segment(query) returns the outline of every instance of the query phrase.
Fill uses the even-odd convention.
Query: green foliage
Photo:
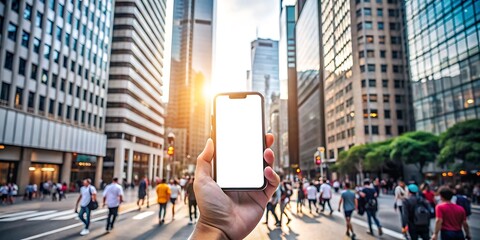
[[[480,119],[475,119],[462,122],[456,124],[441,135],[440,138],[439,144],[442,150],[440,151],[438,165],[453,165],[456,159],[462,160],[462,166],[468,165],[477,166],[480,164]]]
[[[392,150],[391,146],[392,140],[389,140],[385,141],[371,144],[371,151],[368,152],[365,157],[365,166],[367,170],[369,170],[374,171],[379,170],[383,167],[384,167],[386,162],[390,161],[390,155]]]

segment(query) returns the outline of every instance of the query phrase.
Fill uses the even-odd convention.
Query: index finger
[[[274,140],[274,135],[270,133],[267,133],[265,137],[266,141],[266,147],[268,148],[273,144]]]

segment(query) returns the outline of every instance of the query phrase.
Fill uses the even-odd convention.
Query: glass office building
[[[416,129],[437,133],[441,133],[458,122],[480,117],[480,50],[479,46],[480,30],[480,1],[441,0],[425,1],[410,0],[406,3],[406,12],[410,66],[415,116]]]

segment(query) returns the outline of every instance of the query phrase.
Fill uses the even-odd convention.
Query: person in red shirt
[[[424,196],[425,200],[433,207],[435,207],[435,195],[434,191],[431,190],[429,185],[426,182],[422,187],[422,193]]]
[[[451,200],[454,194],[452,190],[447,187],[442,187],[438,190],[442,202],[435,207],[436,218],[435,229],[431,239],[436,240],[438,239],[438,234],[441,230],[441,240],[456,240],[471,239],[465,211],[462,207],[452,203]],[[465,233],[462,230],[462,226]]]

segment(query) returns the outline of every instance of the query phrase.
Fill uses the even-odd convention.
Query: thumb
[[[214,147],[212,139],[209,138],[206,143],[206,145],[202,153],[198,156],[197,161],[196,171],[195,175],[197,178],[202,177],[212,177],[212,167],[211,162],[213,158],[214,152]]]

